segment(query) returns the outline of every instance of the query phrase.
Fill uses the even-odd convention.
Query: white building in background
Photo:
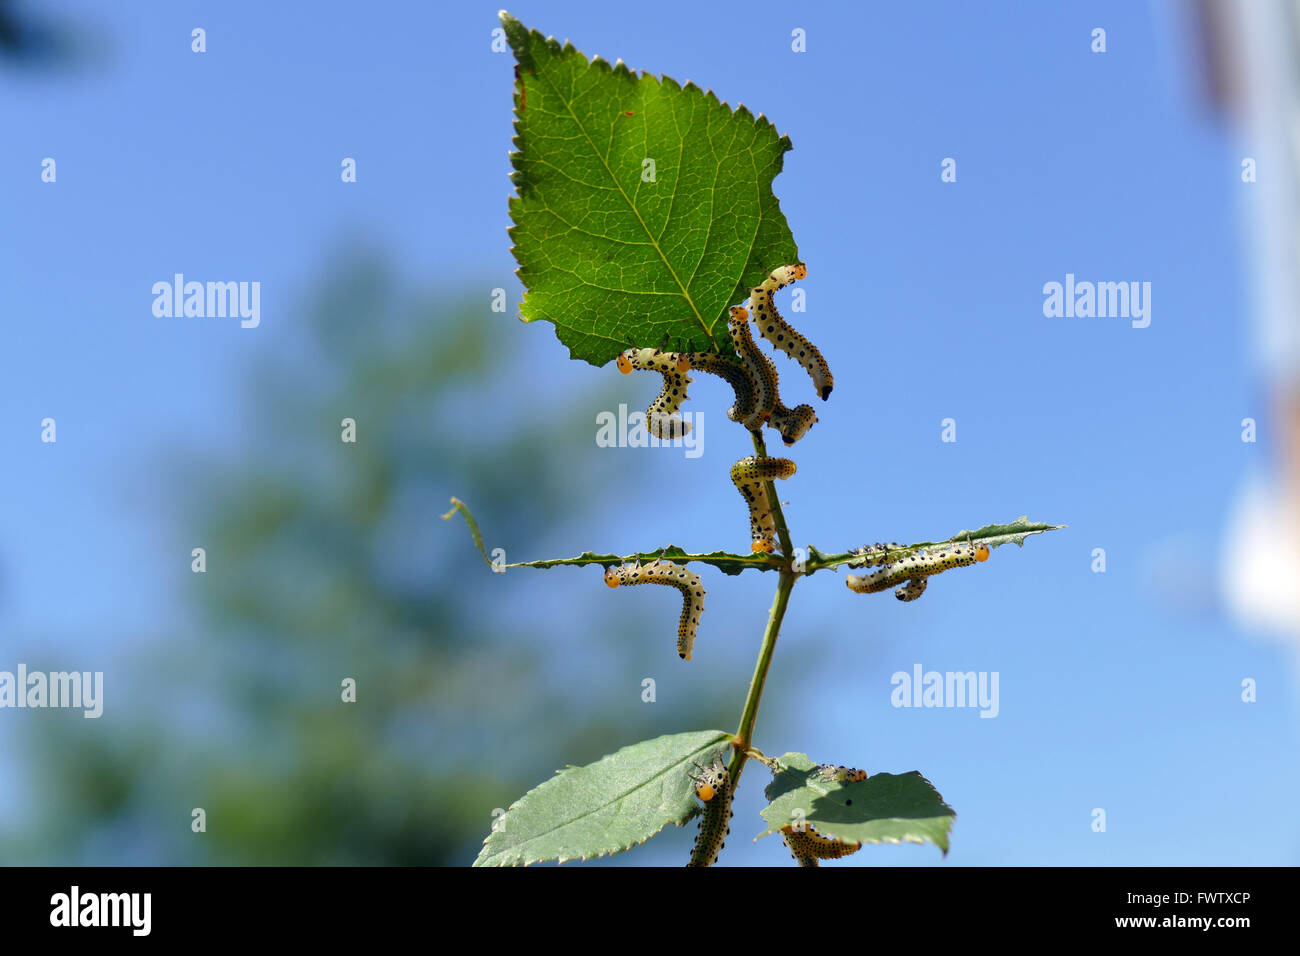
[[[1228,611],[1245,627],[1279,633],[1300,643],[1300,0],[1198,0],[1195,26],[1206,66],[1207,93],[1214,106],[1235,123],[1241,135],[1241,189],[1249,277],[1252,285],[1252,351],[1259,378],[1259,409],[1243,409],[1241,417],[1258,422],[1258,466],[1246,472],[1230,506],[1219,580]]]

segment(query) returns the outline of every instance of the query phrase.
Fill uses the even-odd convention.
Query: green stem
[[[735,736],[733,755],[729,767],[732,784],[734,788],[748,757],[746,752],[752,745],[753,732],[766,678],[773,656],[781,625],[795,581],[799,575],[788,569],[780,573],[778,588],[770,612],[759,655],[749,688],[738,731]]]
[[[792,589],[799,575],[791,567],[793,550],[790,536],[773,482],[767,481],[767,490],[785,561],[780,571],[777,590],[770,611],[759,655],[747,694],[739,728],[735,736],[733,755],[728,768],[732,787],[736,786],[747,758],[746,752],[752,745],[752,737],[764,686]],[[767,457],[765,444],[759,432],[750,432],[758,457]]]
[[[769,500],[773,513],[782,550],[788,562],[793,552],[791,538],[787,528],[774,482],[770,480],[766,484]],[[764,440],[760,431],[751,431],[751,437],[757,456],[761,458],[768,457]]]

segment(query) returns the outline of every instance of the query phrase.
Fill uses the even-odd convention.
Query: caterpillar
[[[840,765],[825,764],[818,767],[818,774],[822,779],[849,782],[859,782],[868,778],[866,771],[856,768],[850,768]]]
[[[687,867],[708,867],[715,862],[729,832],[729,825],[733,815],[732,806],[732,790],[729,772],[720,754],[716,754],[711,768],[699,767],[701,773],[695,779],[695,795],[705,804],[698,832]]]
[[[697,630],[704,608],[704,597],[706,592],[702,586],[700,577],[683,566],[660,559],[646,564],[612,567],[605,570],[604,581],[609,587],[614,588],[624,585],[631,586],[648,583],[676,587],[683,594],[683,606],[679,623],[677,648],[680,659],[691,660]]]
[[[732,467],[730,473],[733,482],[745,499],[749,509],[752,545],[752,551],[772,553],[776,546],[776,528],[768,495],[766,482],[776,479],[786,479],[796,473],[796,466],[793,461],[783,458],[761,458],[751,456],[738,460]]]
[[[743,423],[754,411],[758,387],[751,370],[745,365],[732,358],[713,352],[685,353],[692,368],[718,375],[730,384],[737,399],[727,413],[729,420]],[[768,425],[779,432],[786,446],[793,446],[818,420],[811,405],[802,404],[791,410],[782,404],[778,395],[774,397]]]
[[[888,551],[901,549],[902,545],[897,542],[884,543],[878,542],[872,545],[853,549],[850,553],[860,556],[855,560],[851,562],[851,566],[874,566],[886,563]]]
[[[809,374],[820,397],[826,401],[833,390],[833,376],[826,361],[815,345],[788,324],[776,309],[772,294],[793,282],[805,278],[807,273],[806,266],[800,265],[778,267],[762,284],[752,289],[749,301],[749,308],[760,335],[801,364]]]
[[[927,587],[928,577],[917,577],[908,580],[906,584],[895,589],[894,593],[896,598],[903,602],[910,602],[915,600],[920,597]]]
[[[783,441],[787,446],[791,446],[806,434],[813,424],[818,420],[811,405],[801,404],[792,409],[786,408],[777,397],[768,424],[780,433]]]
[[[934,552],[919,551],[898,561],[884,564],[876,571],[863,575],[847,575],[845,584],[856,593],[874,593],[959,566],[966,566],[987,560],[989,553],[988,545],[982,543],[978,545],[962,544],[945,547],[942,551]],[[900,600],[909,601],[919,597],[924,585],[909,592],[907,588],[900,588],[896,595]]]
[[[691,366],[689,356],[684,353],[667,352],[659,349],[642,348],[626,350],[617,357],[616,364],[621,374],[628,374],[634,369],[655,371],[666,374],[674,372],[683,373],[689,370]]]
[[[736,348],[755,386],[755,404],[753,410],[741,422],[751,431],[759,430],[770,417],[775,403],[778,399],[779,376],[774,365],[757,347],[750,332],[748,311],[743,306],[732,306],[730,310],[729,330]]]
[[[757,393],[757,386],[752,374],[746,366],[731,358],[715,352],[695,352],[686,354],[692,367],[721,377],[732,387],[736,400],[727,413],[728,418],[733,421],[742,423],[753,414]]]
[[[821,835],[810,825],[805,824],[805,828],[802,832],[792,826],[783,828],[782,833],[784,842],[798,864],[804,867],[817,867],[819,859],[836,859],[856,853],[862,846],[861,842],[849,843]]]
[[[617,357],[616,364],[621,374],[628,374],[634,369],[656,371],[663,375],[664,386],[647,410],[647,420],[651,433],[660,438],[671,439],[685,436],[691,432],[691,426],[680,419],[677,414],[682,404],[687,398],[687,387],[692,380],[686,373],[691,367],[690,359],[686,353],[667,352],[659,349],[628,349]]]

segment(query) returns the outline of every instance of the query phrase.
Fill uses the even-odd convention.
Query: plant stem
[[[793,547],[773,481],[767,481],[766,486],[785,561],[779,575],[778,586],[770,612],[758,658],[748,691],[738,731],[735,736],[733,756],[728,767],[733,789],[738,781],[747,758],[746,752],[752,745],[752,737],[761,698],[790,595],[798,575],[792,568]],[[767,457],[765,444],[760,433],[750,432],[758,457]]]
[[[766,485],[770,505],[772,509],[782,550],[788,562],[793,553],[791,538],[787,528],[779,498],[773,481],[769,480]],[[751,437],[757,456],[761,458],[768,457],[765,442],[760,431],[751,431]]]
[[[759,655],[747,695],[739,729],[735,735],[734,750],[729,768],[733,788],[738,780],[747,759],[746,751],[750,748],[759,705],[781,625],[795,581],[798,575],[788,569],[780,573],[778,587],[770,612]]]

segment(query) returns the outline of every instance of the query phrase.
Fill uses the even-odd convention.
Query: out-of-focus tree
[[[555,771],[554,753],[580,763],[640,737],[729,721],[733,715],[701,693],[671,712],[635,705],[635,690],[553,679],[547,643],[557,638],[517,600],[523,572],[490,573],[460,526],[438,520],[452,492],[469,497],[485,527],[505,534],[518,555],[532,554],[541,534],[602,501],[602,487],[632,472],[628,459],[595,453],[594,409],[610,406],[611,396],[575,395],[565,407],[537,407],[518,393],[513,323],[479,302],[448,305],[445,290],[407,298],[378,260],[330,266],[293,342],[283,330],[247,394],[245,447],[235,461],[206,451],[166,450],[167,483],[184,491],[175,510],[172,547],[185,556],[197,541],[206,549],[207,572],[177,576],[194,627],[154,642],[112,681],[119,703],[102,721],[42,721],[25,759],[40,817],[0,840],[0,850],[11,863],[469,864],[492,823],[491,812]],[[663,644],[663,620],[609,624],[592,615],[591,640],[616,643],[621,667],[640,674]],[[191,833],[191,809],[206,812],[206,833]],[[341,701],[343,678],[356,680],[357,703]],[[340,440],[346,418],[356,421],[357,442]],[[578,601],[605,590],[574,588]]]
[[[11,0],[0,0],[0,59],[27,65],[40,65],[62,61],[71,57],[73,52],[69,34],[61,28],[32,14],[31,9]]]

